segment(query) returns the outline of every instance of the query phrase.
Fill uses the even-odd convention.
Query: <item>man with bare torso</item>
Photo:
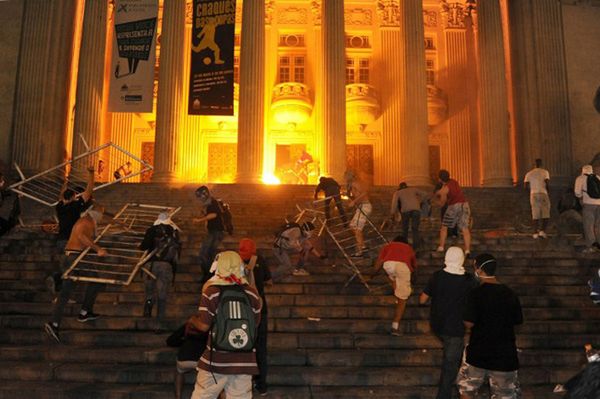
[[[67,269],[84,250],[89,247],[96,252],[98,256],[103,257],[107,255],[106,250],[93,242],[96,235],[97,225],[102,219],[104,212],[104,207],[97,205],[84,212],[81,217],[75,224],[65,248],[65,257],[62,265],[63,271]],[[44,328],[47,334],[53,339],[60,343],[59,332],[59,328],[64,308],[71,296],[75,287],[75,281],[70,279],[64,279],[58,299],[54,307],[52,321],[45,324]],[[104,284],[93,283],[89,283],[86,289],[83,303],[77,320],[80,322],[85,322],[97,319],[100,316],[92,311],[98,293],[104,288]]]
[[[349,226],[354,232],[356,240],[356,250],[352,257],[361,257],[366,249],[364,241],[363,230],[368,218],[372,211],[372,206],[369,197],[369,191],[370,187],[368,183],[362,179],[357,178],[353,174],[349,173],[347,176],[347,186],[351,200],[349,204],[351,207],[355,206],[356,210]]]

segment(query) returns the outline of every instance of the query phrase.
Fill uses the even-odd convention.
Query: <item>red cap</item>
[[[239,253],[240,257],[244,260],[249,260],[252,256],[256,254],[256,246],[255,242],[251,239],[247,238],[242,238],[244,239],[240,240],[239,247]]]

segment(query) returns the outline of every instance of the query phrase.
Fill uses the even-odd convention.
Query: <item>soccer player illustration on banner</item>
[[[216,29],[219,24],[216,18],[212,17],[207,19],[207,21],[200,32],[197,36],[200,42],[197,46],[192,46],[192,50],[197,53],[199,53],[203,50],[207,48],[213,51],[214,55],[214,64],[224,64],[224,61],[220,58],[221,51],[220,47],[216,44],[215,39]],[[210,64],[210,58],[206,57],[203,61],[206,65]]]

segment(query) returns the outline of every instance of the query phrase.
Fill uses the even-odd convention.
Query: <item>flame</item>
[[[280,179],[276,177],[273,173],[267,172],[266,171],[263,175],[262,180],[263,183],[267,185],[277,185],[281,184],[281,183]]]

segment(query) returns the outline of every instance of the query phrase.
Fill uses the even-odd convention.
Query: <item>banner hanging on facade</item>
[[[233,103],[234,63],[235,20],[236,0],[217,1],[211,0],[194,0],[191,52],[191,65],[188,114],[193,115],[233,115],[234,111]]]
[[[113,112],[128,112],[147,113],[152,112],[156,42],[156,36],[158,9],[158,0],[116,0],[114,11],[114,31],[111,67],[111,76],[108,111]]]

